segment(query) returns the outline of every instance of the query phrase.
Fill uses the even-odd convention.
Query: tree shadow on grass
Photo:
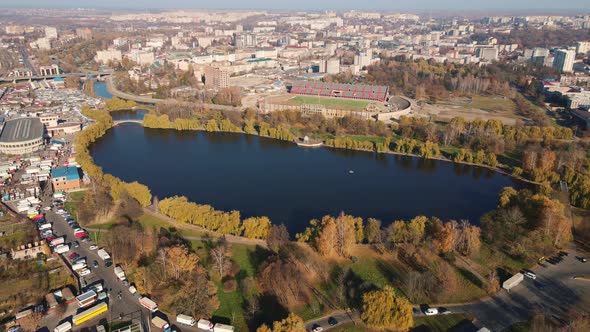
[[[483,287],[483,283],[482,282],[476,275],[464,268],[460,267],[456,267],[459,273],[466,279],[478,287],[482,288]]]
[[[288,316],[289,312],[283,305],[279,302],[277,297],[271,294],[266,293],[258,296],[259,306],[259,310],[255,313],[248,317],[247,321],[248,327],[250,331],[254,331],[263,324],[266,324],[268,326],[272,326],[272,323],[277,320],[281,320]]]

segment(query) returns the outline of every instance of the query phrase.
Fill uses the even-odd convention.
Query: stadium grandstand
[[[296,81],[292,85],[289,91],[291,94],[330,97],[336,97],[349,99],[370,100],[385,102],[388,96],[389,90],[388,86],[380,86],[353,84],[331,83],[318,82],[300,81]]]

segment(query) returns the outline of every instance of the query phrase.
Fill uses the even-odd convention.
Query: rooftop
[[[78,168],[73,166],[67,166],[69,167],[64,167],[54,168],[51,172],[51,177],[54,178],[61,177],[65,177],[67,181],[68,180],[79,180],[80,176]]]
[[[35,139],[42,138],[43,134],[43,125],[38,118],[24,118],[7,121],[5,124],[1,134],[0,135],[0,142],[7,143],[26,141]]]

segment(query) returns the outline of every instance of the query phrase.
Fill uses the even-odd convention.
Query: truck
[[[125,273],[121,267],[120,266],[116,266],[114,269],[114,272],[118,279],[121,280],[121,281],[126,279]]]
[[[222,324],[216,323],[213,329],[213,332],[232,332],[234,331],[234,327],[229,325]]]
[[[521,273],[517,273],[508,279],[502,284],[502,288],[503,288],[508,291],[519,284],[521,282],[524,280],[524,275]]]
[[[158,307],[156,303],[147,297],[143,297],[143,298],[139,300],[139,302],[142,306],[146,308],[152,312],[156,312],[158,309]]]
[[[200,319],[197,323],[197,327],[200,329],[208,331],[213,331],[214,324],[209,321],[210,320]]]
[[[57,326],[54,330],[54,332],[66,332],[71,330],[72,328],[72,324],[69,322],[67,321]]]
[[[182,314],[178,314],[176,318],[176,321],[177,323],[189,326],[194,326],[196,323],[195,319],[193,317],[186,315]]]
[[[63,244],[59,245],[54,248],[54,252],[60,254],[62,254],[68,252],[70,249],[68,245],[66,244]]]
[[[54,247],[58,245],[63,244],[65,243],[65,239],[63,236],[51,240],[49,244],[52,247]]]
[[[167,321],[158,316],[154,316],[151,321],[152,324],[158,328],[165,332],[169,332],[171,331],[170,326]]]
[[[112,265],[112,260],[109,254],[103,249],[99,249],[97,252],[98,256],[105,262],[105,266],[108,267]]]

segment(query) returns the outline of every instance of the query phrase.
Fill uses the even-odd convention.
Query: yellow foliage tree
[[[271,223],[269,218],[265,216],[261,217],[254,217],[248,218],[243,221],[244,236],[251,239],[266,239],[270,231]]]
[[[394,289],[390,286],[385,286],[382,290],[372,291],[363,295],[362,304],[362,310],[361,319],[371,328],[399,330],[407,330],[414,325],[413,317],[412,306],[408,300],[402,297],[396,295]]]

